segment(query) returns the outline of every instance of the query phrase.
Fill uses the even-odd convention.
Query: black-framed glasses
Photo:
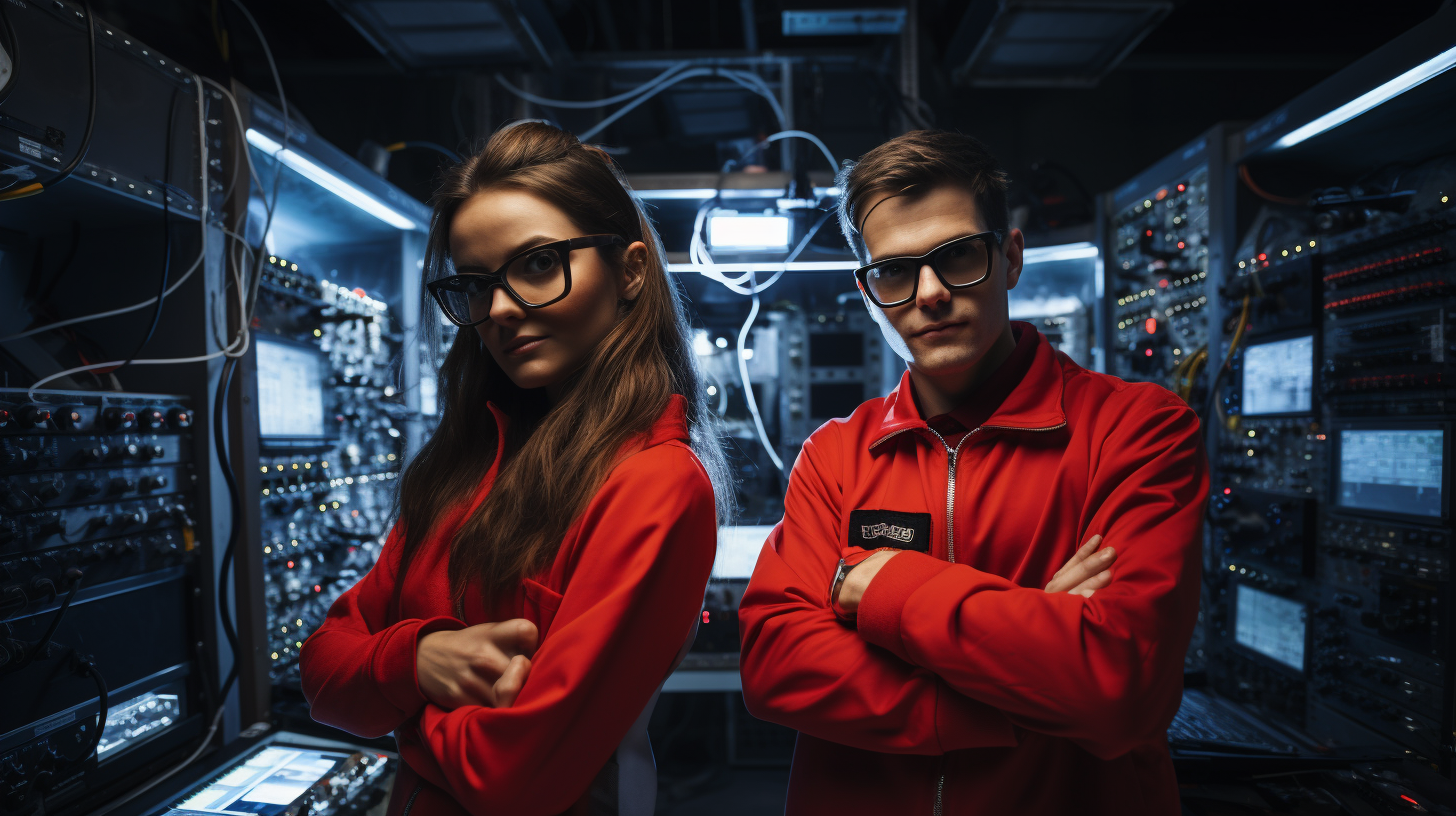
[[[625,239],[618,235],[602,234],[563,240],[540,245],[523,251],[509,259],[496,271],[488,273],[467,272],[429,282],[425,284],[449,320],[461,327],[477,325],[488,319],[493,289],[499,285],[517,302],[526,308],[541,308],[563,299],[571,290],[570,252],[577,249],[625,244]]]
[[[1004,239],[1001,231],[994,230],[960,237],[942,244],[920,256],[898,256],[884,259],[856,269],[854,273],[862,291],[877,305],[883,308],[905,304],[916,299],[921,266],[929,265],[943,285],[950,290],[964,289],[980,283],[988,277],[991,269],[994,250]]]

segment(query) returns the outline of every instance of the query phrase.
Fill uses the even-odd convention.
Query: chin
[[[547,387],[558,380],[558,367],[542,361],[526,361],[516,366],[510,366],[502,365],[501,368],[517,387],[528,390]]]
[[[983,356],[984,350],[978,353],[975,349],[960,348],[936,348],[919,355],[915,355],[914,364],[922,373],[933,376],[946,375],[962,372],[971,367]]]

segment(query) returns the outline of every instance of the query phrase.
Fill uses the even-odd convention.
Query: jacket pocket
[[[534,620],[538,628],[539,642],[544,641],[561,603],[563,595],[529,578],[523,580],[525,597],[524,617]]]

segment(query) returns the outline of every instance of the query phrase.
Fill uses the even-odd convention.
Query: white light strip
[[[853,271],[860,265],[853,261],[819,261],[817,262],[766,263],[714,263],[713,270],[723,273],[774,272],[784,269],[789,272]],[[696,263],[668,263],[668,272],[697,272],[701,269]]]
[[[367,192],[290,149],[286,149],[278,142],[254,129],[248,129],[245,134],[249,143],[272,156],[301,175],[369,214],[394,227],[404,230],[415,230],[417,226],[415,222],[384,204]]]
[[[1421,84],[1456,66],[1456,46],[1390,80],[1279,138],[1270,148],[1274,150],[1288,148],[1336,127]]]
[[[642,200],[708,200],[717,195],[725,199],[738,198],[752,198],[775,199],[782,198],[784,194],[783,188],[764,189],[730,189],[716,190],[712,188],[686,188],[682,189],[642,189],[633,191]],[[839,187],[815,187],[814,192],[817,197],[837,197],[840,193]]]
[[[1028,248],[1023,251],[1023,265],[1046,262],[1071,260],[1097,257],[1099,253],[1098,248],[1090,242],[1078,242],[1067,244],[1043,247]]]

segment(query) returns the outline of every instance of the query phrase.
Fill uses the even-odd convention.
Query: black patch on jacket
[[[931,527],[931,515],[927,513],[912,513],[883,510],[854,510],[850,512],[848,539],[848,545],[868,549],[891,547],[928,553]]]

